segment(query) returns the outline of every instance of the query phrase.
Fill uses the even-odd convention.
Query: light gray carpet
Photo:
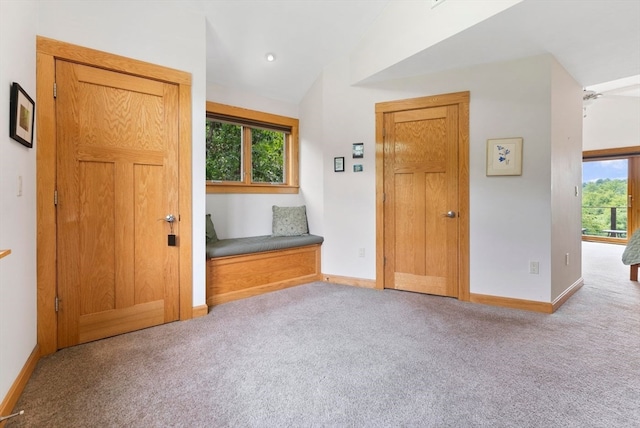
[[[10,427],[87,427],[102,426],[167,427],[625,427],[640,426],[640,286],[628,280],[628,268],[620,263],[623,246],[584,243],[585,286],[553,315],[498,308],[406,292],[370,290],[318,282],[218,306],[207,317],[165,325],[63,350],[40,361],[16,408],[25,410],[25,415],[12,420]]]

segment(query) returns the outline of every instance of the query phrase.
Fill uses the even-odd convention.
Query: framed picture
[[[522,150],[523,138],[506,138],[504,139],[491,139],[487,140],[487,155],[486,176],[513,176],[522,174]]]
[[[362,172],[363,170],[363,165],[361,164],[357,164],[353,165],[353,171],[356,172]]]
[[[364,156],[364,144],[362,143],[354,143],[353,146],[352,150],[352,154],[353,158],[363,158]]]
[[[334,160],[334,172],[344,172],[345,170],[345,166],[344,157],[335,157]]]
[[[33,130],[34,122],[35,104],[32,99],[17,82],[13,82],[10,94],[10,137],[19,142],[27,147],[32,148],[33,144]]]

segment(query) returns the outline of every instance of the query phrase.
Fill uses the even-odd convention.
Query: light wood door
[[[630,239],[633,233],[640,228],[640,156],[633,156],[629,158],[628,198],[628,224],[627,239]]]
[[[454,297],[458,297],[458,229],[459,214],[458,199],[458,105],[449,105],[386,113],[384,119],[384,181],[385,203],[384,223],[385,261],[384,271],[385,287],[402,290]]]
[[[176,85],[62,61],[56,61],[57,188],[58,268],[58,349],[175,320],[179,317],[179,248],[168,246],[169,224],[160,220],[169,214],[178,214],[178,89]],[[177,221],[174,225],[174,233],[179,234]]]

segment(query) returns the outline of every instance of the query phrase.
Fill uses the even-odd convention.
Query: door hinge
[[[58,202],[58,194],[57,190],[54,190],[54,205],[57,206]]]
[[[60,301],[58,296],[56,296],[55,299],[55,312],[59,312],[59,303]]]
[[[53,98],[57,98],[57,84],[58,83],[54,82],[53,87]]]
[[[383,193],[382,198],[383,203],[387,202],[386,201],[386,193]]]
[[[383,263],[385,267],[387,263],[387,258],[388,257],[384,256],[384,262]]]

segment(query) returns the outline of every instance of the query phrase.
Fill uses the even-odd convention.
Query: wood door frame
[[[40,355],[46,355],[57,351],[57,315],[55,311],[55,302],[57,287],[57,251],[56,208],[54,204],[54,193],[56,189],[56,126],[55,104],[53,94],[56,60],[62,60],[170,83],[178,86],[179,178],[180,253],[179,258],[179,320],[191,319],[193,315],[192,218],[192,206],[191,81],[192,74],[43,37],[36,36],[36,107],[37,141],[36,145],[37,261],[37,333]]]
[[[626,147],[603,149],[583,151],[582,161],[597,160],[605,160],[628,159],[628,195],[631,196],[631,207],[628,206],[627,233],[626,239],[623,240],[606,237],[600,237],[585,235],[582,236],[582,241],[610,243],[621,245],[626,245],[634,231],[640,228],[640,146],[629,146]]]
[[[384,212],[384,114],[409,110],[452,105],[457,105],[459,114],[458,131],[459,142],[458,153],[458,187],[459,210],[458,233],[459,238],[458,257],[458,300],[465,301],[470,301],[469,265],[470,263],[469,246],[469,109],[470,91],[378,103],[375,107],[376,121],[376,289],[384,289],[384,259],[385,255],[384,228],[385,221]]]

